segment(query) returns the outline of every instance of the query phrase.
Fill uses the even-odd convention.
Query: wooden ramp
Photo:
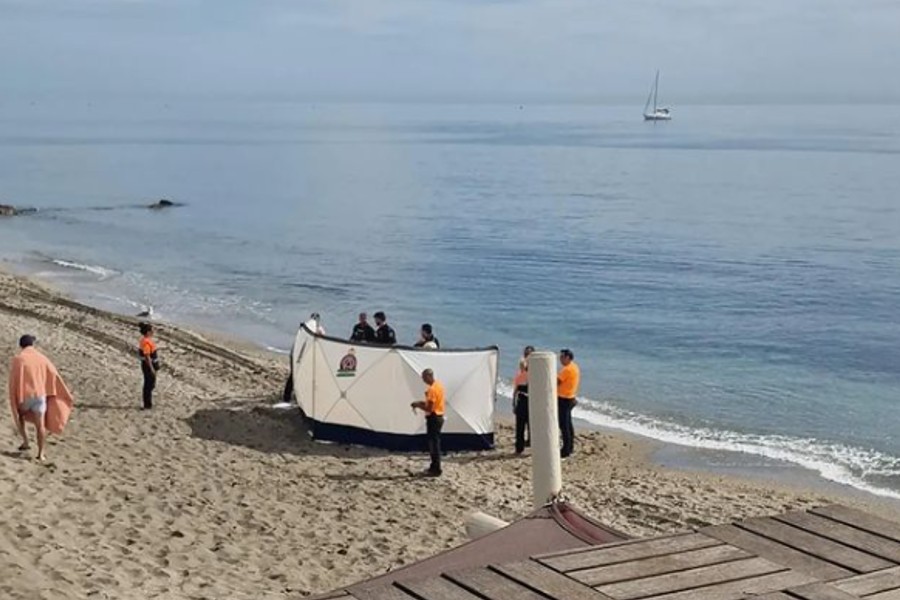
[[[414,581],[402,581],[334,594],[334,600],[740,600],[754,598],[760,600],[900,600],[900,524],[843,506],[833,505],[811,510],[711,527],[689,533],[615,543],[540,556],[516,563],[485,566]]]

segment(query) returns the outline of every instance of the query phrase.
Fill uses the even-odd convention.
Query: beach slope
[[[427,466],[424,455],[393,455],[380,451],[312,443],[295,410],[274,410],[286,373],[285,360],[247,346],[160,324],[159,343],[165,369],[160,376],[154,410],[141,412],[136,320],[84,306],[28,280],[0,272],[0,387],[6,390],[6,368],[20,333],[36,333],[40,348],[52,358],[76,395],[76,411],[63,437],[52,438],[45,466],[14,450],[18,444],[8,416],[0,440],[0,598],[291,598],[332,589],[425,557],[463,541],[462,523],[469,512],[480,509],[509,521],[530,511],[530,459],[512,457],[509,427],[499,427],[499,451],[449,456],[442,479],[423,479],[409,475]],[[637,441],[604,433],[581,433],[576,456],[563,463],[567,497],[590,515],[632,535],[649,535],[831,502],[820,493],[805,493],[707,475],[666,471],[646,462],[647,448]]]

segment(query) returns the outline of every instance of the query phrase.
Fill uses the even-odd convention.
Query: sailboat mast
[[[657,111],[657,98],[658,88],[659,74],[659,70],[657,70],[656,73],[655,81],[653,89],[653,108],[655,114]]]

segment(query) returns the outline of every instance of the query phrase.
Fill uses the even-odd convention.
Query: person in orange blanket
[[[73,399],[71,394],[51,361],[35,348],[36,338],[31,335],[23,335],[19,341],[20,353],[13,358],[11,364],[9,382],[9,400],[13,419],[22,441],[19,451],[27,451],[30,447],[25,427],[26,421],[35,425],[38,448],[37,460],[45,461],[45,445],[47,433],[61,434],[73,409]]]

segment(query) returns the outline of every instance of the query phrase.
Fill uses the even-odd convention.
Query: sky
[[[656,69],[661,69],[661,95],[667,102],[764,101],[900,101],[900,0],[182,0],[0,0],[0,97],[133,95],[152,96],[251,96],[305,99],[374,100],[627,101],[645,98]]]

